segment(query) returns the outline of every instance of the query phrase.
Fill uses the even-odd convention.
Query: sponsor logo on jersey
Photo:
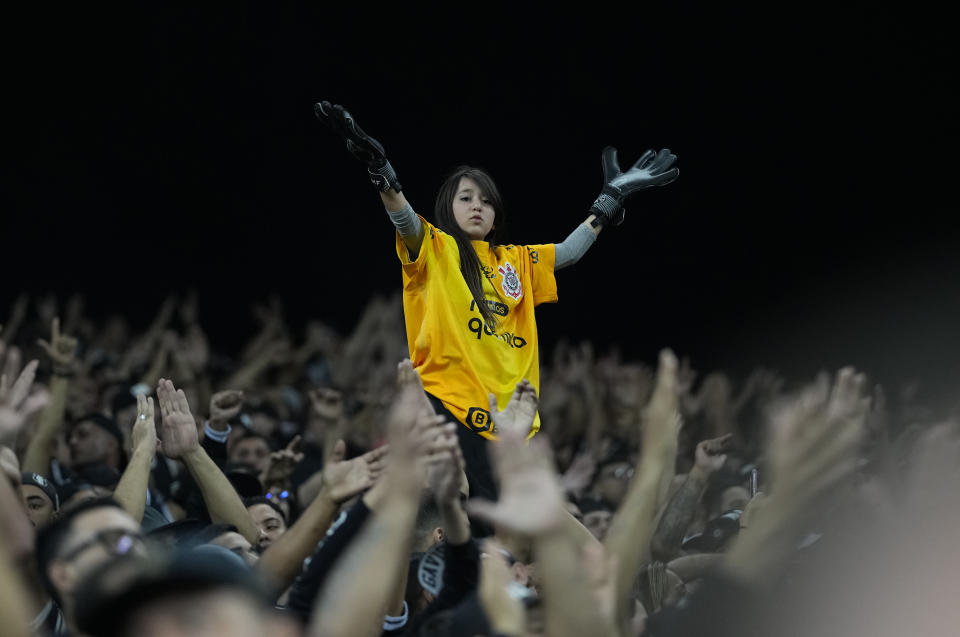
[[[494,338],[513,348],[523,348],[527,343],[526,339],[510,332],[497,332],[492,328],[484,323],[480,318],[474,317],[467,322],[468,330],[475,334],[479,341],[483,335]]]
[[[487,299],[485,302],[489,309],[494,313],[502,317],[506,317],[509,313],[509,307],[505,304]],[[475,300],[471,300],[470,309],[471,312],[476,309],[476,304]]]

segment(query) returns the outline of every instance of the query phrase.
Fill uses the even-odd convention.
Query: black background
[[[620,346],[626,356],[651,360],[665,344],[693,358],[694,368],[745,370],[761,363],[796,375],[853,362],[881,379],[952,379],[960,347],[954,144],[957,130],[956,40],[951,20],[910,3],[901,12],[873,7],[815,10],[590,5],[502,11],[481,5],[427,11],[405,5],[299,6],[266,3],[186,9],[146,3],[126,8],[37,8],[29,15],[8,14],[4,24],[7,182],[3,215],[1,308],[19,292],[85,292],[93,313],[124,312],[144,322],[168,291],[200,290],[202,318],[215,342],[229,349],[255,328],[248,306],[277,291],[295,325],[315,316],[347,331],[373,293],[394,293],[401,283],[390,225],[362,168],[312,113],[312,103],[322,98],[344,104],[385,146],[415,209],[428,215],[444,173],[460,163],[480,164],[495,176],[507,203],[511,243],[559,242],[581,221],[601,185],[600,149],[613,143],[627,166],[647,148],[669,147],[679,156],[680,178],[670,186],[634,196],[624,226],[605,233],[580,264],[558,275],[561,302],[538,313],[543,347],[562,337]]]

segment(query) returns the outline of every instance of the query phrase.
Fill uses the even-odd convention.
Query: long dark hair
[[[495,249],[499,238],[505,233],[506,217],[499,191],[490,175],[482,169],[469,166],[460,166],[449,175],[442,185],[437,196],[434,209],[434,217],[437,227],[453,237],[456,241],[459,251],[461,273],[487,326],[492,327],[498,323],[496,316],[487,304],[483,292],[480,262],[469,238],[456,221],[453,211],[453,203],[461,178],[466,177],[472,180],[478,185],[482,195],[487,198],[495,212],[493,227],[485,239],[490,243],[490,248]]]

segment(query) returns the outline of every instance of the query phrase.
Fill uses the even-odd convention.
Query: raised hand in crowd
[[[335,503],[340,504],[367,490],[375,484],[385,470],[387,455],[390,449],[389,445],[383,445],[353,459],[346,459],[346,446],[343,440],[337,440],[322,472],[323,484],[323,489]]]
[[[54,318],[51,323],[51,337],[49,342],[38,338],[38,343],[46,353],[51,361],[54,376],[70,376],[76,372],[76,355],[78,344],[76,339],[60,331],[60,323],[59,318]]]
[[[369,489],[376,483],[385,467],[385,456],[390,448],[383,446],[352,459],[345,460],[346,447],[341,439],[334,446],[332,453],[327,458],[315,494],[299,501],[307,504],[306,509],[293,526],[265,550],[257,566],[268,582],[274,597],[286,589],[301,571],[304,562],[322,540],[342,504]]]
[[[500,484],[500,499],[496,503],[474,498],[468,502],[468,512],[510,532],[532,538],[542,585],[547,631],[550,635],[614,634],[614,617],[602,616],[596,604],[584,605],[582,601],[592,595],[581,575],[582,547],[575,536],[567,532],[567,515],[559,482],[544,439],[538,437],[526,444],[526,433],[521,429],[511,427],[501,432],[499,443],[489,448]]]
[[[265,350],[278,341],[283,341],[289,338],[287,327],[285,322],[282,301],[275,295],[270,297],[269,302],[266,306],[257,304],[252,307],[252,314],[260,326],[260,330],[243,348],[239,357],[240,364],[244,365],[256,359],[263,358]]]
[[[191,412],[187,399],[182,389],[176,389],[171,380],[160,378],[156,391],[161,416],[160,441],[160,451],[170,459],[179,459],[199,448],[199,437],[197,423]]]
[[[386,474],[368,495],[372,498],[372,516],[337,563],[316,604],[310,634],[329,636],[373,637],[382,633],[384,616],[397,592],[397,575],[406,571],[409,558],[407,551],[425,479],[426,457],[440,433],[440,424],[430,418],[423,419],[421,391],[416,383],[409,381],[410,373],[416,373],[407,359],[398,366],[400,390],[388,413],[386,425],[390,451],[390,460]]]
[[[120,366],[124,373],[128,374],[144,368],[150,363],[151,359],[160,343],[163,334],[173,317],[177,304],[177,298],[169,294],[162,302],[153,320],[146,330],[126,348],[123,359]]]
[[[38,340],[38,344],[50,358],[52,373],[49,383],[49,401],[39,416],[36,428],[24,454],[23,470],[45,476],[50,476],[50,460],[54,453],[53,447],[63,427],[69,397],[70,385],[76,371],[76,352],[79,344],[75,338],[60,331],[59,318],[54,318],[51,322],[51,341]]]
[[[320,387],[309,390],[308,395],[311,409],[305,436],[305,440],[326,450],[330,449],[333,442],[345,435],[345,430],[348,423],[346,416],[346,409],[343,391],[330,387]]]
[[[658,525],[651,542],[651,552],[654,559],[662,562],[666,562],[680,554],[682,540],[696,512],[697,507],[707,487],[710,476],[722,468],[727,458],[725,454],[733,434],[727,434],[719,438],[702,441],[696,446],[694,467],[686,476],[683,483],[671,497],[659,519]]]
[[[0,376],[7,378],[9,383],[13,383],[13,379],[17,378],[22,370],[22,353],[19,347],[11,346],[4,346],[3,350],[0,354],[3,354],[2,365],[0,368]]]
[[[268,456],[264,470],[260,473],[260,483],[268,490],[272,486],[290,487],[289,479],[299,463],[303,460],[304,454],[298,450],[303,437],[297,434],[287,445],[284,449],[273,452]]]
[[[731,576],[751,586],[763,586],[770,583],[805,531],[810,518],[839,485],[843,484],[855,471],[859,446],[865,433],[866,418],[869,410],[869,398],[865,396],[865,376],[851,368],[842,368],[835,376],[832,386],[826,376],[822,375],[796,398],[773,415],[767,452],[770,466],[771,484],[762,509],[753,515],[748,530],[739,535],[726,556],[724,567]]]
[[[508,431],[528,435],[532,426],[537,412],[538,400],[535,389],[528,380],[524,379],[516,385],[516,387],[506,407],[501,412],[498,408],[494,394],[489,393],[489,406],[492,419],[497,433]]]
[[[257,544],[260,532],[230,482],[199,443],[199,433],[197,423],[191,411],[184,390],[176,388],[170,380],[160,379],[156,390],[161,417],[159,450],[168,458],[181,460],[196,482],[213,521],[231,524],[253,545]]]
[[[587,448],[576,455],[565,472],[561,475],[561,480],[563,491],[578,499],[583,495],[592,482],[596,473],[598,465],[598,453],[593,449]]]
[[[665,349],[656,369],[616,354],[596,355],[591,343],[561,344],[542,378],[542,401],[528,381],[519,382],[507,405],[489,404],[498,439],[488,446],[501,488],[498,502],[463,501],[468,489],[457,427],[436,414],[411,363],[390,363],[405,346],[396,298],[374,297],[351,333],[342,340],[324,324],[308,325],[303,342],[295,346],[277,299],[257,310],[260,330],[243,355],[223,355],[199,328],[196,295],[187,295],[179,306],[171,295],[140,334],[120,316],[99,324],[73,299],[59,321],[54,296],[36,306],[48,322],[41,326],[27,301],[15,306],[3,334],[19,340],[0,341],[0,448],[0,463],[11,486],[23,471],[45,475],[58,491],[87,479],[83,463],[73,464],[63,436],[88,412],[113,415],[123,431],[125,460],[106,490],[144,528],[158,510],[189,527],[183,515],[204,514],[194,483],[214,524],[232,525],[261,555],[252,571],[276,602],[289,589],[342,515],[365,508],[369,516],[336,562],[315,605],[313,634],[376,635],[402,610],[418,511],[428,503],[436,521],[425,537],[442,545],[475,548],[466,511],[494,525],[497,544],[485,543],[479,567],[465,577],[493,630],[519,636],[543,611],[549,635],[636,635],[644,621],[650,634],[707,634],[666,628],[670,614],[704,613],[696,600],[723,585],[752,604],[788,581],[804,594],[800,601],[835,618],[846,600],[850,618],[874,626],[858,609],[871,592],[881,600],[910,600],[901,620],[877,610],[886,625],[907,628],[907,619],[935,634],[950,634],[929,620],[952,612],[939,592],[953,590],[956,577],[949,572],[952,531],[959,528],[955,490],[960,426],[936,419],[913,385],[888,393],[849,367],[795,391],[779,374],[762,367],[739,379],[716,370],[699,373]],[[282,534],[267,541],[238,496],[242,483],[207,456],[210,443],[250,425],[267,433],[263,482],[301,496]],[[733,533],[721,548],[705,548],[692,539],[730,511]],[[744,486],[750,467],[759,465],[762,491],[754,496]],[[609,522],[601,544],[575,518],[584,518],[592,531],[603,513]],[[7,488],[3,521],[23,522],[6,514],[20,504],[18,491]],[[5,560],[22,558],[25,538],[14,538]],[[615,481],[619,506],[598,498]],[[829,619],[810,618],[809,626],[831,635]],[[167,484],[189,484],[189,505]],[[198,423],[191,406],[208,406],[209,421]],[[0,577],[0,587],[15,596],[20,583]],[[527,441],[538,408],[544,429]],[[842,566],[841,573],[824,571],[819,560]],[[156,396],[137,382],[154,378]],[[913,590],[890,573],[922,583]],[[212,385],[232,388],[211,394]]]
[[[153,397],[137,396],[137,413],[132,429],[133,450],[128,463],[114,492],[114,497],[134,520],[139,521],[143,518],[149,484],[151,464],[157,452],[159,441],[157,434]]]
[[[239,390],[228,389],[214,393],[211,397],[209,403],[209,421],[211,428],[217,431],[226,431],[227,427],[231,421],[238,417],[244,405],[245,396],[243,391]]]
[[[655,516],[665,499],[666,487],[672,479],[677,449],[677,439],[682,423],[678,408],[677,377],[677,359],[671,350],[663,350],[660,354],[655,386],[649,401],[643,411],[641,455],[623,503],[614,516],[604,544],[608,552],[617,558],[617,568],[615,582],[616,615],[613,619],[619,630],[626,634],[635,609],[630,595],[634,579],[642,564],[648,561],[650,540],[654,531]]]
[[[0,330],[0,341],[4,341],[7,343],[13,343],[16,339],[18,333],[26,316],[29,305],[29,297],[25,294],[20,294],[12,305],[10,315]]]
[[[560,485],[542,440],[535,438],[528,445],[518,442],[526,439],[526,432],[511,427],[500,434],[500,444],[491,446],[490,450],[497,475],[500,480],[500,496],[496,502],[475,498],[468,501],[468,512],[510,532],[528,536],[557,532],[562,529],[566,517]]]
[[[0,375],[0,446],[13,446],[18,433],[29,418],[45,406],[49,401],[49,396],[46,391],[32,392],[38,361],[31,361],[17,374],[16,379],[11,382],[6,374]]]

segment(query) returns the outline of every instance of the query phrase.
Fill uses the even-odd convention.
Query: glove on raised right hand
[[[402,190],[396,174],[386,157],[385,151],[381,143],[364,132],[357,124],[352,115],[341,106],[327,101],[322,101],[314,104],[315,116],[329,126],[343,138],[349,151],[358,159],[366,165],[372,182],[381,192],[385,192],[392,188],[398,192]]]

